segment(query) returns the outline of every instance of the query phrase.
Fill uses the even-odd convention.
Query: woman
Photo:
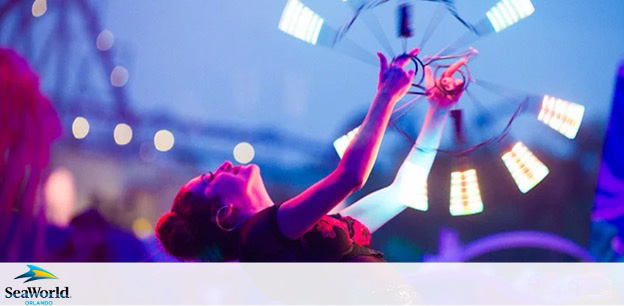
[[[366,226],[351,216],[360,216],[376,228],[394,216],[385,212],[380,219],[366,210],[374,211],[387,203],[366,201],[357,202],[342,214],[328,217],[327,213],[365,183],[375,161],[382,138],[395,105],[407,92],[412,82],[414,71],[405,72],[403,68],[409,61],[409,57],[400,57],[389,65],[385,57],[379,53],[381,69],[379,74],[378,91],[358,133],[349,145],[336,169],[326,177],[295,197],[281,204],[274,205],[265,188],[257,165],[233,166],[228,160],[213,173],[203,174],[189,181],[177,194],[171,211],[162,217],[157,224],[156,234],[168,252],[182,259],[221,261],[239,260],[244,261],[383,261],[383,255],[370,247],[370,232]],[[430,69],[426,69],[428,96],[433,105],[451,104],[454,98],[439,92]],[[461,61],[448,68],[439,84],[451,92],[462,81],[452,80],[452,75],[465,61]],[[385,188],[381,194],[394,192],[394,188]],[[415,49],[409,53],[416,56],[419,49]]]

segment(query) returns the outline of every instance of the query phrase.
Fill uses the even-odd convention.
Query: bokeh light
[[[134,233],[138,238],[142,239],[147,238],[153,235],[154,229],[150,221],[145,218],[141,217],[139,217],[132,222],[132,229]]]
[[[111,84],[116,87],[120,87],[124,86],[127,82],[129,78],[129,73],[127,69],[122,66],[116,66],[112,71],[110,77]]]
[[[33,2],[32,9],[32,15],[35,17],[39,17],[45,14],[47,10],[47,0],[36,0]]]
[[[128,144],[131,140],[133,135],[132,129],[128,124],[122,123],[118,123],[120,124],[117,124],[114,130],[113,136],[114,136],[115,143],[119,145],[124,145]]]
[[[111,31],[107,30],[104,30],[97,36],[96,41],[96,48],[102,51],[106,51],[113,47],[114,41],[114,36]]]
[[[170,150],[173,146],[175,141],[174,136],[170,131],[166,130],[163,129],[156,132],[154,138],[154,145],[156,149],[162,152],[165,152]]]
[[[88,135],[90,128],[89,124],[86,118],[82,117],[76,117],[73,122],[72,125],[72,130],[73,136],[77,139],[82,139],[86,137]]]
[[[237,162],[245,164],[251,162],[253,159],[255,155],[255,151],[253,147],[250,143],[245,142],[241,142],[234,147],[233,154],[234,158]]]
[[[74,176],[67,168],[58,168],[52,172],[46,181],[44,189],[44,194],[46,206],[46,215],[48,220],[52,223],[58,226],[64,227],[68,225],[74,212],[76,196],[76,192]]]

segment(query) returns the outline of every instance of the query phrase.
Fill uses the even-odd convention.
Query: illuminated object
[[[499,2],[486,13],[486,15],[496,33],[501,31],[534,13],[535,9],[530,0],[503,0]]]
[[[68,225],[74,213],[74,209],[76,200],[76,192],[74,175],[67,168],[58,168],[53,171],[47,179],[44,188],[44,194],[46,206],[46,216],[49,222],[58,226],[64,227]]]
[[[359,126],[354,129],[350,131],[346,134],[335,140],[333,144],[336,151],[340,158],[341,158],[348,147],[350,143],[356,135],[358,133],[360,126]]]
[[[96,47],[101,51],[106,51],[110,49],[113,46],[114,42],[114,37],[112,33],[108,30],[104,30],[97,36],[96,41]]]
[[[113,133],[115,143],[119,145],[125,145],[129,143],[131,141],[133,134],[132,130],[130,126],[124,123],[120,123],[116,125],[116,126]]]
[[[164,152],[168,151],[173,147],[175,140],[174,141],[174,136],[170,131],[166,130],[160,130],[155,133],[154,140],[154,145],[156,149],[162,152]]]
[[[124,67],[120,66],[116,66],[112,71],[110,77],[111,84],[116,87],[120,87],[124,86],[127,82],[129,78],[129,74],[128,70]]]
[[[581,124],[585,110],[584,106],[546,95],[543,98],[540,111],[538,115],[538,119],[563,135],[570,139],[574,139],[576,136]]]
[[[35,17],[39,17],[45,14],[47,10],[47,0],[35,0],[32,5],[31,11],[33,16]]]
[[[402,179],[399,185],[398,196],[400,203],[417,210],[424,211],[428,211],[427,181],[427,174],[425,170],[409,162],[408,162],[402,167],[405,167],[405,172],[401,176]]]
[[[153,235],[154,231],[153,227],[150,221],[143,217],[139,217],[132,222],[132,229],[134,233],[138,238],[143,239],[147,238]]]
[[[304,5],[298,0],[289,0],[285,7],[278,26],[280,30],[295,37],[311,44],[316,45],[323,22],[324,24],[324,19],[315,13],[310,9]]]
[[[237,162],[245,164],[251,162],[253,159],[255,155],[255,151],[252,145],[246,142],[241,142],[234,147],[233,154],[234,157]]]
[[[483,205],[478,184],[476,169],[471,169],[464,171],[456,171],[451,173],[450,207],[450,212],[452,216],[476,214],[483,211]]]
[[[502,155],[502,160],[508,169],[521,192],[526,193],[538,184],[548,175],[549,170],[522,142],[517,142],[510,151]]]
[[[72,130],[73,136],[77,139],[83,139],[88,135],[90,128],[89,124],[86,118],[82,117],[76,117],[73,122],[72,125]]]

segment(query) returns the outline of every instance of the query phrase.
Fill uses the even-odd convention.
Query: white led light
[[[154,145],[157,150],[163,152],[169,151],[173,146],[175,142],[174,134],[167,130],[162,129],[156,132],[154,138]]]
[[[400,203],[417,210],[424,211],[428,211],[427,181],[427,174],[425,170],[409,162],[403,165],[401,171],[406,171],[401,173],[401,180],[399,183],[398,198]]]
[[[495,32],[499,32],[527,17],[533,14],[535,10],[530,0],[503,0],[499,2],[486,13],[487,17],[495,31]]]
[[[348,147],[350,143],[356,135],[359,130],[360,126],[359,126],[354,129],[350,131],[346,134],[335,140],[333,144],[336,151],[341,159],[343,155]]]
[[[236,145],[233,150],[233,155],[236,161],[243,164],[246,164],[252,161],[255,155],[255,150],[253,146],[249,143],[245,142],[241,142]]]
[[[573,139],[575,138],[580,127],[583,117],[585,108],[582,105],[546,95],[543,98],[540,111],[538,115],[538,119],[568,138]]]
[[[450,212],[452,216],[476,214],[483,211],[483,204],[480,193],[476,171],[474,168],[466,171],[457,171],[451,173],[450,207]]]
[[[33,16],[36,17],[40,17],[46,13],[47,9],[47,0],[35,0],[32,5],[31,10]]]
[[[518,187],[522,193],[526,193],[542,181],[549,173],[548,168],[522,143],[518,141],[511,150],[502,155],[502,160],[512,176]]]
[[[325,20],[303,4],[298,0],[289,0],[286,5],[282,14],[278,27],[282,31],[304,41],[314,45],[317,43],[321,28]]]
[[[72,132],[75,138],[78,139],[82,139],[86,137],[88,135],[90,128],[89,122],[83,117],[76,117],[73,122],[72,125]]]
[[[114,129],[113,134],[114,140],[116,144],[121,145],[125,145],[129,143],[132,139],[133,133],[131,128],[128,124],[122,123],[118,123]]]

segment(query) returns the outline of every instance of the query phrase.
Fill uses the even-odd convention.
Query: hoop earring
[[[226,208],[232,207],[233,205],[229,204],[231,205],[225,206],[223,206],[217,210],[215,217],[215,222],[218,227],[222,230],[226,232],[230,232],[236,229],[238,225],[234,225],[234,226],[230,228],[226,228],[222,226],[220,220],[219,221],[219,216],[222,210]]]

